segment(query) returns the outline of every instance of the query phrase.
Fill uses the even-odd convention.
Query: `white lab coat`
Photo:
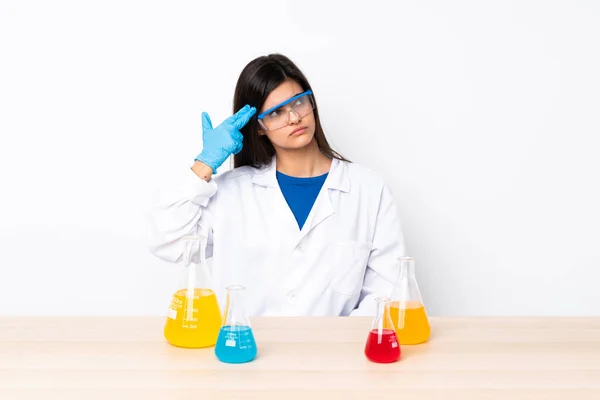
[[[334,159],[329,174],[301,231],[278,185],[274,158],[271,164],[262,168],[242,167],[217,175],[209,183],[201,179],[188,168],[182,171],[183,183],[176,183],[174,189],[164,189],[162,196],[150,214],[150,251],[159,258],[172,262],[181,262],[183,249],[182,237],[191,233],[203,233],[209,236],[207,255],[212,255],[212,268],[214,288],[220,303],[224,305],[225,287],[232,284],[245,285],[244,306],[248,316],[319,316],[374,315],[376,310],[374,298],[382,295],[390,296],[399,271],[397,258],[405,254],[404,241],[397,209],[391,192],[378,175],[363,166]]]

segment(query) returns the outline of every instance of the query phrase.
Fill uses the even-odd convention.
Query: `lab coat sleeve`
[[[152,208],[149,213],[148,243],[151,253],[163,260],[175,263],[182,259],[183,245],[182,237],[192,234],[203,234],[208,237],[207,258],[212,254],[211,237],[211,229],[214,219],[214,196],[217,192],[217,185],[212,179],[209,183],[201,179],[189,168],[184,168],[180,177],[175,177],[170,184],[160,188],[152,204]]]
[[[380,200],[373,237],[373,247],[370,254],[358,305],[350,314],[350,316],[374,316],[376,312],[376,305],[375,298],[382,296],[391,297],[394,283],[399,274],[399,267],[398,258],[405,255],[405,245],[398,210],[391,191],[388,187],[384,185],[381,193]]]

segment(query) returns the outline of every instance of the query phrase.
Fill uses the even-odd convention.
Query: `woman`
[[[224,288],[232,283],[246,286],[245,308],[248,315],[314,316],[375,315],[375,297],[391,294],[393,284],[398,275],[397,258],[405,253],[400,221],[391,192],[378,175],[366,168],[347,161],[330,147],[324,135],[314,95],[306,78],[294,63],[283,55],[273,54],[255,59],[244,68],[237,83],[234,98],[234,114],[215,129],[206,113],[202,115],[203,149],[189,170],[183,171],[186,181],[156,206],[151,215],[151,251],[160,258],[172,262],[182,260],[183,237],[192,233],[202,233],[208,236],[207,255],[213,257],[213,279],[218,297],[222,302]],[[217,169],[233,153],[235,169],[213,177]]]

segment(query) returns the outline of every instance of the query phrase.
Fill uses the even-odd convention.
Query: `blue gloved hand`
[[[256,108],[246,105],[236,113],[228,118],[214,129],[209,116],[206,112],[202,112],[203,150],[195,159],[209,166],[215,174],[218,167],[220,167],[231,154],[236,154],[240,152],[243,146],[243,135],[239,132],[249,121],[256,112]]]

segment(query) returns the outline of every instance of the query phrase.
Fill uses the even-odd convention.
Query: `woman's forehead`
[[[262,109],[268,109],[282,103],[298,94],[303,92],[302,87],[298,83],[294,81],[289,80],[284,82],[272,91],[267,97],[263,105]]]

